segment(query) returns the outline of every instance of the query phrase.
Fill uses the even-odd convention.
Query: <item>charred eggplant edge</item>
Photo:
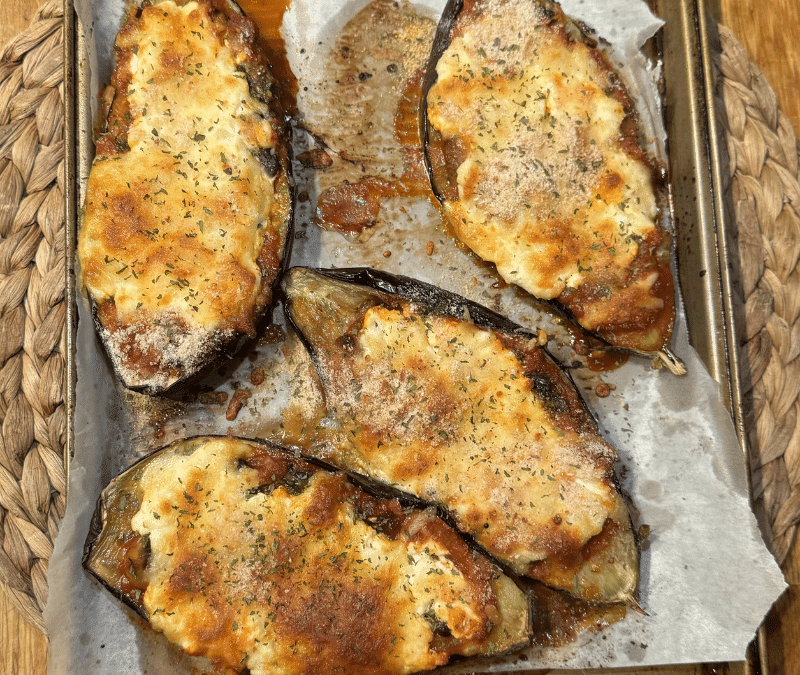
[[[367,267],[339,268],[316,268],[304,266],[296,266],[289,268],[282,281],[286,321],[296,333],[317,365],[314,348],[293,320],[286,287],[294,270],[307,270],[333,280],[363,287],[375,293],[383,293],[413,302],[423,307],[428,313],[462,320],[467,313],[470,321],[479,327],[502,332],[511,336],[531,340],[539,339],[537,334],[506,317],[474,301],[435,285],[405,276]],[[540,346],[546,358],[555,366],[562,376],[576,391],[582,407],[591,420],[595,430],[599,433],[599,427],[596,418],[578,389],[570,372],[555,359],[545,346]]]

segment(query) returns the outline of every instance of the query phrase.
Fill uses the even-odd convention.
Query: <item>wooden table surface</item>
[[[800,23],[800,2],[793,0],[707,0],[709,9],[714,18],[731,29],[775,90],[783,112],[790,118],[796,131],[800,131],[800,98],[797,94],[797,87],[800,82],[800,41],[795,37]],[[47,640],[39,631],[26,623],[15,610],[4,594],[0,591],[0,675],[47,675]],[[782,675],[800,671],[800,553],[797,545],[786,573],[793,587],[779,602],[779,611],[770,616],[768,631],[773,675]],[[0,0],[0,46],[4,44],[33,21],[38,4],[36,0]],[[646,669],[654,675],[673,673],[684,675],[706,675],[710,672],[727,672],[726,668],[702,669],[698,666],[666,669]],[[259,0],[265,4],[275,0]]]

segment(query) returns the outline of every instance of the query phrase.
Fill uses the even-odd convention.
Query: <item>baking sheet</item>
[[[641,604],[649,615],[634,615],[566,650],[531,650],[523,662],[517,657],[492,665],[492,670],[515,670],[539,667],[596,667],[741,660],[765,612],[784,587],[780,572],[763,545],[749,506],[744,462],[723,395],[690,346],[682,313],[673,348],[686,364],[690,374],[679,379],[638,359],[602,378],[615,389],[607,399],[594,396],[591,376],[581,383],[607,439],[618,448],[623,487],[633,500],[635,525],[646,524],[653,529],[642,556]],[[109,479],[128,464],[132,456],[153,446],[154,413],[135,396],[120,390],[98,348],[83,298],[79,296],[75,362],[78,370],[68,508],[50,565],[50,599],[45,615],[51,640],[50,673],[160,673],[166,663],[179,674],[198,664],[181,656],[148,631],[80,570],[80,555],[96,497]],[[372,264],[434,282],[490,305],[530,326],[542,318],[508,289],[492,289],[493,277],[485,271],[464,267],[464,254],[451,248],[426,205],[391,202],[381,215],[382,226],[366,244],[319,231],[301,211],[293,262],[320,265]],[[261,434],[280,425],[284,400],[303,377],[303,362],[287,364],[276,345],[265,345],[257,357],[273,375],[263,390],[254,392],[235,424],[224,422],[224,411],[200,405],[172,416],[158,431],[166,436],[210,431]],[[283,26],[291,54],[308,56],[292,64],[310,83],[316,54],[324,57],[338,32],[364,3],[307,3],[296,0]],[[119,25],[120,3],[104,2],[79,8],[88,51],[80,71],[84,78],[82,153],[90,153],[87,118],[91,116],[92,93],[110,72],[108,43]],[[596,3],[613,18],[606,37],[619,39],[615,26],[631,27],[623,36],[642,38],[655,27],[642,4],[634,7],[644,21],[633,20],[629,2]],[[215,384],[221,390],[243,381],[255,362],[246,360]],[[564,7],[575,16],[588,19],[589,0],[575,0]],[[301,181],[312,205],[320,186],[299,175]],[[436,242],[437,256],[428,261],[422,250],[428,240]],[[588,21],[599,27],[603,17],[592,16]],[[427,8],[435,10],[442,4],[430,1]]]

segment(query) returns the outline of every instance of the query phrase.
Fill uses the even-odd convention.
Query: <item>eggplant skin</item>
[[[502,279],[567,312],[582,328],[613,346],[637,353],[654,354],[666,349],[671,337],[675,312],[675,289],[670,263],[672,238],[661,222],[669,201],[664,170],[643,146],[635,101],[605,54],[557,4],[548,0],[451,0],[444,9],[428,64],[421,121],[429,177],[453,236],[484,260],[493,263]]]
[[[101,497],[85,550],[84,568],[187,654],[204,657],[221,670],[258,675],[316,673],[390,674],[417,672],[446,664],[452,655],[497,655],[529,644],[531,624],[527,597],[494,563],[471,548],[431,509],[419,509],[365,491],[346,476],[269,442],[223,437],[197,437],[174,443],[146,457],[112,481]]]
[[[509,569],[590,602],[634,604],[638,581],[638,553],[629,515],[614,478],[615,450],[603,438],[572,381],[528,331],[489,310],[436,287],[372,270],[321,270],[290,268],[283,282],[288,319],[310,352],[323,389],[328,413],[341,431],[338,440],[307,449],[316,457],[339,468],[404,491],[443,510],[459,530]]]
[[[294,183],[291,171],[291,128],[274,92],[275,81],[255,26],[233,2],[202,0],[183,3],[164,0],[130,10],[115,41],[115,67],[101,100],[102,127],[95,143],[96,155],[88,179],[78,238],[81,280],[89,298],[97,331],[119,380],[128,388],[147,394],[163,394],[182,386],[255,337],[273,305],[275,288],[290,256],[294,215]]]

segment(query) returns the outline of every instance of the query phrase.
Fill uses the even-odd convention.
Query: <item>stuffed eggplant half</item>
[[[97,330],[118,376],[127,388],[157,395],[195,375],[220,356],[232,352],[254,334],[271,301],[275,282],[282,272],[290,244],[293,209],[289,126],[272,92],[274,81],[255,26],[230,0],[165,0],[130,9],[115,40],[115,70],[101,97],[102,128],[95,142],[96,153],[87,183],[78,244],[82,281],[91,302]]]
[[[633,605],[638,581],[638,551],[627,508],[617,488],[614,473],[615,451],[604,439],[570,379],[547,354],[537,336],[485,308],[435,287],[373,270],[319,270],[291,268],[283,281],[289,320],[307,346],[319,376],[331,425],[340,431],[337,438],[306,451],[342,469],[394,487],[440,508],[455,526],[497,560],[514,571],[587,601]]]
[[[109,589],[187,653],[206,657],[219,670],[257,675],[284,673],[410,673],[446,664],[451,655],[494,655],[526,644],[529,639],[528,605],[524,593],[490,561],[470,548],[432,511],[404,507],[396,500],[374,496],[353,485],[344,474],[316,466],[275,445],[226,437],[201,437],[175,443],[147,457],[115,479],[102,494],[83,565]]]
[[[667,351],[675,313],[673,279],[670,265],[671,237],[662,224],[662,204],[667,204],[663,172],[643,147],[635,105],[624,83],[600,48],[552,0],[450,0],[444,11],[431,55],[421,120],[431,181],[453,235],[482,259],[494,264],[502,279],[564,309],[584,328],[613,346],[641,353],[661,355],[667,366],[680,373],[681,367]]]

